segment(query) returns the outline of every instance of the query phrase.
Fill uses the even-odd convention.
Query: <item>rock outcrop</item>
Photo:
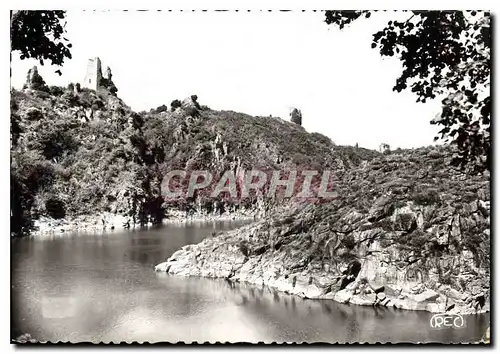
[[[71,84],[66,88],[52,86],[48,89],[35,68],[29,73],[26,89],[21,91],[11,90],[11,121],[14,125],[11,150],[11,174],[20,183],[14,194],[18,201],[13,224],[24,224],[12,234],[25,234],[33,228],[35,218],[43,219],[40,229],[73,229],[74,221],[82,219],[82,224],[100,225],[99,215],[108,212],[131,221],[131,225],[157,223],[179,211],[190,217],[194,215],[209,218],[234,216],[261,217],[274,207],[271,202],[257,197],[246,200],[218,201],[215,208],[213,198],[186,198],[169,203],[162,200],[161,181],[167,170],[206,170],[215,175],[231,170],[236,174],[243,170],[256,169],[328,169],[339,170],[348,169],[378,155],[377,151],[336,146],[327,138],[317,133],[310,134],[301,127],[278,118],[256,117],[231,111],[216,111],[200,105],[196,94],[172,104],[172,110],[163,105],[149,112],[134,113],[118,96],[112,86],[111,70],[107,70],[104,78],[99,75],[101,85],[95,90]],[[55,195],[66,212],[64,220],[52,220],[44,204]],[[100,74],[100,63],[94,60],[92,67]],[[118,228],[121,222],[112,224]],[[41,183],[32,183],[33,178]]]
[[[266,220],[205,240],[197,245],[189,245],[176,252],[165,262],[158,265],[155,270],[185,276],[223,277],[229,280],[269,286],[288,293],[314,299],[332,299],[339,302],[375,306],[389,306],[402,309],[442,312],[472,313],[489,311],[490,296],[489,283],[490,276],[489,245],[490,214],[489,205],[489,180],[482,176],[466,176],[448,168],[447,148],[431,149],[422,148],[384,156],[345,172],[337,181],[339,198],[327,203],[295,205],[274,213]]]
[[[201,108],[197,100],[198,99],[197,95],[192,95],[192,96],[185,98],[181,103],[181,108],[186,112],[188,116],[195,117],[199,115],[200,108]]]

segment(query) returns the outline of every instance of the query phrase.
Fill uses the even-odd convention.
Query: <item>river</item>
[[[12,241],[12,337],[27,333],[38,341],[143,342],[317,342],[341,343],[352,342],[438,342],[443,343],[479,341],[489,324],[489,314],[465,316],[466,326],[461,329],[431,329],[429,323],[432,313],[417,312],[339,304],[330,300],[306,300],[264,288],[243,284],[233,284],[224,280],[179,277],[155,272],[154,267],[184,245],[199,242],[214,231],[232,229],[245,222],[214,222],[164,226],[155,229],[97,234],[80,234],[18,239]]]

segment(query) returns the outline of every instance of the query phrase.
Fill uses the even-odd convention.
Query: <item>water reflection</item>
[[[429,328],[430,313],[408,312],[389,309],[343,305],[330,301],[305,300],[280,293],[272,289],[211,279],[177,277],[153,272],[153,266],[162,261],[183,245],[200,241],[214,230],[234,228],[236,223],[211,223],[168,227],[119,233],[77,235],[30,240],[17,240],[13,242],[13,278],[12,301],[14,334],[29,333],[38,340],[65,341],[175,341],[238,341],[293,342],[310,341],[333,342],[428,342],[454,342],[479,340],[490,322],[488,315],[468,316],[466,329],[438,331]]]

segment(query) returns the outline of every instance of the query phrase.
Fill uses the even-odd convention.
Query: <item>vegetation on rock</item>
[[[246,169],[282,170],[293,169],[343,170],[358,165],[363,161],[378,156],[378,152],[334,145],[328,138],[318,133],[309,134],[301,127],[277,118],[255,117],[230,111],[214,111],[198,104],[196,95],[172,103],[173,111],[163,106],[149,112],[137,114],[106,88],[95,91],[71,84],[66,87],[31,86],[21,91],[11,90],[11,163],[12,233],[18,235],[28,233],[35,220],[42,216],[57,218],[99,214],[105,212],[123,216],[129,219],[129,225],[161,222],[169,210],[225,211],[256,207],[258,199],[215,201],[202,193],[172,201],[163,201],[161,181],[167,172],[176,169],[191,171],[195,169],[210,170],[215,176],[229,170],[234,171]]]
[[[432,147],[382,154],[358,166],[336,172],[336,188],[339,197],[327,203],[313,205],[309,203],[297,204],[275,211],[269,218],[231,233],[208,239],[197,245],[188,246],[157,268],[175,274],[220,277],[277,287],[281,290],[307,297],[329,298],[361,304],[372,305],[379,301],[401,308],[443,312],[456,307],[457,312],[482,310],[489,299],[490,259],[490,194],[489,181],[486,176],[468,176],[459,170],[450,169],[449,164],[454,152],[448,147]],[[368,294],[384,292],[380,297]]]
[[[479,11],[407,11],[408,17],[404,21],[392,20],[382,29],[373,35],[372,48],[378,48],[382,56],[394,56],[402,61],[403,70],[393,89],[398,92],[409,89],[417,96],[417,102],[425,102],[430,99],[442,98],[442,110],[440,115],[431,122],[442,127],[437,138],[456,146],[451,164],[476,172],[480,172],[491,169],[491,98],[490,93],[491,51],[491,29],[489,12]],[[370,17],[374,11],[325,11],[325,22],[343,28],[359,18]]]

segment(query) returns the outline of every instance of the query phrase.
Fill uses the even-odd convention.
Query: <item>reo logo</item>
[[[461,328],[465,327],[465,322],[463,318],[460,314],[436,314],[431,317],[430,322],[430,326],[434,329],[457,328]]]

